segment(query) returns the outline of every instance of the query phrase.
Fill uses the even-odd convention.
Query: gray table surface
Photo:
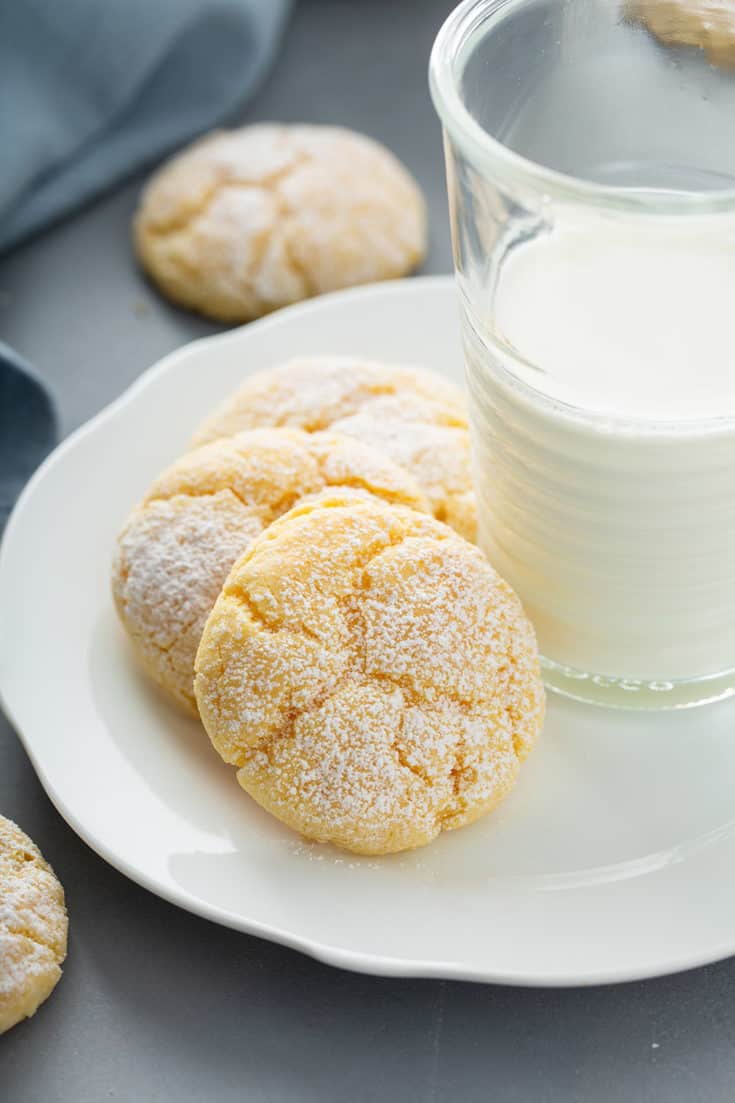
[[[267,1103],[476,1100],[526,1103],[688,1103],[732,1100],[735,1095],[735,960],[665,979],[615,987],[574,990],[524,990],[448,982],[380,979],[340,972],[287,950],[213,925],[183,912],[129,882],[88,849],[52,809],[8,723],[0,716],[0,812],[17,820],[39,844],[65,884],[71,923],[69,954],[63,981],[35,1018],[0,1038],[0,1098],[6,1103],[93,1103],[110,1098],[131,1103],[158,1100]],[[135,181],[16,253],[0,266],[0,334],[39,367],[58,397],[65,433],[73,429],[115,396],[159,356],[215,327],[166,306],[137,274],[129,251],[128,228],[140,184]],[[381,138],[405,160],[424,186],[431,212],[431,246],[425,271],[448,271],[450,258],[440,137],[426,89],[426,63],[433,35],[451,4],[442,0],[305,0],[295,14],[274,73],[242,119],[309,120],[349,125]],[[73,738],[73,718],[59,717],[59,738]]]

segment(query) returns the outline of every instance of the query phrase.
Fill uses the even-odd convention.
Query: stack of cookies
[[[184,707],[199,714],[215,750],[237,769],[237,781],[258,803],[305,836],[365,854],[382,854],[423,845],[445,830],[471,823],[506,796],[541,727],[544,703],[535,638],[519,601],[473,544],[476,523],[464,402],[460,391],[428,371],[343,357],[297,359],[255,375],[205,421],[193,438],[193,449],[160,474],[119,535],[111,578],[120,618],[147,673]]]

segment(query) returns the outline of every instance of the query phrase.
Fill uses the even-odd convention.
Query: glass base
[[[735,695],[735,668],[710,676],[674,681],[643,681],[588,673],[555,662],[541,656],[542,679],[548,689],[568,698],[608,708],[655,711],[688,708],[715,702]]]

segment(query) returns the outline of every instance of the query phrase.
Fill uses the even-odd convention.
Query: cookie
[[[203,627],[233,563],[266,526],[300,500],[327,487],[351,488],[424,511],[429,505],[408,472],[354,439],[329,433],[308,434],[285,428],[248,431],[197,449],[178,460],[156,480],[142,503],[134,509],[119,537],[112,566],[112,590],[119,616],[145,668],[155,681],[189,709],[196,711],[193,689],[194,660]]]
[[[63,888],[36,846],[15,823],[0,816],[0,1034],[33,1014],[52,992],[61,976],[61,965],[66,957],[67,943],[67,919]]]
[[[253,375],[202,424],[193,440],[198,444],[256,426],[292,426],[311,431],[328,428],[348,434],[380,450],[411,473],[428,498],[433,514],[472,542],[476,537],[477,523],[466,409],[462,391],[436,373],[410,366],[387,364],[353,357],[299,357]]]
[[[676,46],[692,46],[703,50],[711,64],[724,67],[735,67],[735,6],[731,0],[628,0],[627,13],[630,19],[641,23],[665,45]]]
[[[219,756],[236,767],[239,784],[264,808],[309,839],[327,841],[357,853],[377,855],[422,846],[441,832],[468,824],[492,809],[511,789],[543,723],[544,701],[535,636],[517,597],[477,549],[432,518],[401,507],[327,492],[292,510],[263,533],[235,565],[205,626],[196,661],[195,691],[202,721]]]
[[[193,144],[162,167],[147,185],[134,221],[135,247],[142,266],[169,300],[223,322],[243,322],[290,303],[339,288],[402,276],[420,264],[426,249],[426,211],[422,194],[410,174],[386,148],[364,136],[339,127],[265,124],[214,133]]]

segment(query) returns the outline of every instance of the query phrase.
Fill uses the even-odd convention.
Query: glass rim
[[[434,42],[429,62],[429,84],[433,103],[444,128],[471,163],[483,166],[498,178],[506,178],[556,199],[641,214],[696,215],[735,213],[735,187],[702,192],[632,190],[600,184],[560,172],[516,153],[485,130],[466,107],[459,86],[463,60],[467,56],[474,37],[482,26],[509,9],[524,7],[533,0],[462,0],[443,23]]]

